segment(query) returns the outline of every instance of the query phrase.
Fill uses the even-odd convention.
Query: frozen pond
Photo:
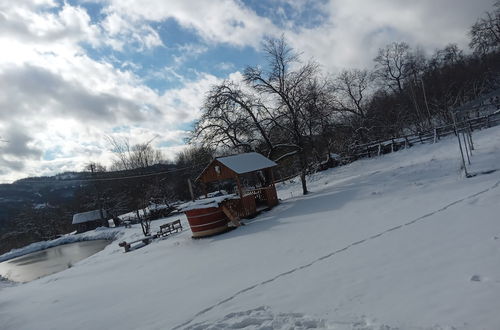
[[[108,240],[93,240],[89,241],[82,241],[53,247],[8,260],[0,263],[0,275],[12,281],[19,282],[28,282],[41,277],[61,271],[70,267],[75,263],[92,255],[102,250],[106,246],[112,242]]]

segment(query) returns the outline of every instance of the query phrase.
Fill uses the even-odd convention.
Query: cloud
[[[163,22],[169,19],[173,19],[186,29],[192,30],[207,42],[214,44],[225,43],[238,46],[244,46],[251,45],[258,48],[263,35],[272,34],[278,30],[269,18],[258,16],[252,9],[245,6],[240,1],[222,0],[203,1],[189,0],[173,0],[169,1],[153,0],[136,1],[126,0],[102,0],[101,2],[108,5],[106,12],[110,15],[119,15],[139,24],[146,22]]]
[[[208,47],[203,45],[190,43],[191,44],[184,44],[177,47],[177,48],[180,53],[181,54],[177,56],[173,56],[176,66],[180,66],[181,65],[189,59],[194,59],[204,53],[208,50]]]
[[[445,0],[439,1],[425,0],[421,1],[399,0],[382,0],[376,1],[354,0],[336,0],[327,2],[324,7],[328,17],[321,25],[310,28],[302,28],[296,31],[291,31],[286,34],[295,48],[304,52],[305,57],[315,57],[328,71],[335,71],[347,67],[370,67],[378,49],[394,41],[406,41],[412,45],[421,47],[429,53],[435,49],[444,47],[447,43],[456,43],[463,48],[467,49],[469,28],[480,15],[491,6],[491,0]]]
[[[24,165],[26,160],[32,159],[39,160],[42,154],[42,150],[34,143],[34,139],[25,133],[28,131],[26,127],[18,122],[13,122],[9,125],[0,125],[2,132],[2,140],[0,143],[1,150],[0,157],[0,167],[2,170],[0,174],[4,174],[11,170],[20,171],[24,169]]]
[[[9,3],[0,4],[0,36],[11,38],[21,41],[39,44],[49,44],[58,42],[73,43],[84,41],[94,45],[99,44],[99,37],[100,33],[99,28],[95,25],[91,24],[91,19],[84,9],[65,4],[60,10],[56,12],[39,10],[48,8],[52,9],[57,5],[51,1],[37,3],[33,3],[31,9],[27,0],[16,5]]]
[[[105,136],[117,134],[114,127],[128,127],[134,143],[144,142],[145,138],[156,137],[157,146],[170,153],[178,149],[187,133],[175,127],[183,123],[188,123],[196,118],[205,90],[218,78],[208,74],[200,74],[194,80],[182,79],[181,86],[161,94],[144,83],[145,79],[133,72],[140,71],[141,66],[117,60],[113,62],[91,58],[82,44],[104,47],[111,37],[117,40],[135,35],[138,30],[157,35],[149,26],[143,28],[127,25],[115,27],[95,24],[83,8],[65,4],[60,7],[53,2],[37,3],[26,1],[20,6],[0,7],[0,27],[9,29],[0,29],[0,71],[0,136],[9,143],[0,143],[0,179],[14,179],[30,175],[42,175],[67,170],[80,170],[83,163],[93,160],[108,164],[111,158]],[[159,42],[138,36],[134,42],[142,47],[159,47]]]
[[[61,117],[68,117],[81,119],[88,123],[107,121],[117,121],[118,117],[139,121],[145,118],[137,101],[118,96],[114,94],[94,90],[77,81],[69,81],[47,69],[26,64],[18,67],[14,66],[0,71],[0,88],[2,92],[0,100],[0,106],[4,111],[0,112],[0,118],[7,120],[14,112],[18,118],[29,118],[33,116],[38,116],[42,118]]]
[[[110,15],[120,15],[137,25],[164,22],[172,18],[186,30],[192,31],[210,45],[227,44],[237,47],[249,46],[259,49],[263,36],[279,36],[282,32],[286,35],[294,47],[308,58],[314,58],[329,71],[337,71],[345,67],[370,67],[378,49],[393,41],[408,41],[411,45],[420,47],[429,53],[450,43],[457,43],[461,48],[466,48],[468,43],[468,30],[476,18],[491,7],[492,0],[443,0],[438,2],[431,0],[414,1],[406,0],[382,0],[378,1],[356,0],[323,0],[311,1],[289,0],[275,0],[263,3],[259,2],[245,2],[226,0],[203,1],[187,0],[174,0],[166,2],[159,0],[147,0],[139,2],[128,0],[100,0],[106,7],[106,12]],[[184,58],[180,57],[177,61],[181,62]]]
[[[216,67],[221,70],[224,71],[228,71],[233,70],[235,69],[235,65],[233,63],[229,62],[219,62]]]
[[[137,51],[154,48],[159,46],[163,46],[163,43],[157,31],[148,25],[146,24],[134,24],[126,19],[126,18],[116,13],[109,13],[101,23],[102,28],[106,33],[105,43],[111,46],[115,50],[122,51],[126,45],[131,45]]]

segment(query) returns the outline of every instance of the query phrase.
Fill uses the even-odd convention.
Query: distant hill
[[[65,172],[53,176],[35,177],[30,177],[18,180],[10,184],[0,184],[0,229],[7,218],[14,216],[22,207],[30,206],[37,207],[45,207],[49,205],[60,205],[68,202],[73,198],[75,193],[78,189],[91,183],[93,179],[110,179],[129,176],[149,174],[165,171],[173,170],[177,167],[172,164],[159,164],[142,169],[94,173],[86,172]]]

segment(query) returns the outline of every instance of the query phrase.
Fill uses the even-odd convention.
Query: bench
[[[160,226],[160,230],[156,233],[158,237],[167,236],[175,232],[176,233],[183,230],[183,228],[179,219],[172,222],[164,224]]]
[[[156,236],[154,235],[152,236],[148,236],[141,239],[135,240],[137,241],[128,242],[124,241],[119,243],[120,248],[121,247],[124,247],[125,251],[125,252],[129,252],[131,249],[133,244],[135,244],[141,242],[146,245],[150,243],[152,239],[156,238]]]

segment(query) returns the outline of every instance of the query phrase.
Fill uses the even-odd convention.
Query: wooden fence
[[[495,112],[495,113],[475,118],[459,121],[456,125],[452,124],[436,127],[430,130],[421,132],[414,135],[405,135],[400,137],[396,137],[386,140],[378,140],[363,144],[356,145],[350,148],[347,156],[341,157],[338,161],[339,165],[344,165],[352,162],[358,159],[370,157],[374,157],[393,152],[410,147],[416,144],[431,143],[435,143],[443,137],[463,131],[471,132],[476,130],[500,125],[500,111]],[[298,177],[299,173],[289,176],[277,179],[275,183],[283,182]],[[309,173],[315,172],[318,170],[315,166]]]
[[[346,157],[350,162],[360,158],[373,157],[392,152],[413,146],[415,144],[429,143],[430,142],[435,143],[442,137],[457,133],[456,130],[460,131],[465,130],[473,131],[479,129],[500,125],[500,111],[489,115],[471,119],[468,119],[457,123],[456,128],[453,124],[436,127],[431,130],[420,132],[415,135],[406,135],[399,137],[395,137],[388,140],[381,140],[375,141],[365,144],[356,145],[349,149],[349,155],[351,156]]]

